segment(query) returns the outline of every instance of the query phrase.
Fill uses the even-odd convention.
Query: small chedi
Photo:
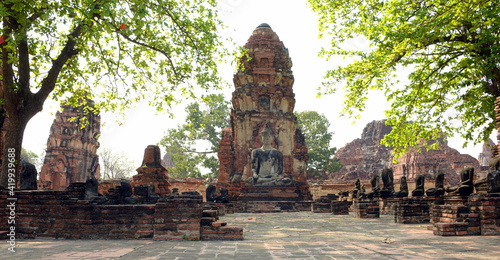
[[[93,175],[98,179],[100,174],[99,159],[97,154],[97,150],[99,146],[98,138],[100,134],[100,115],[91,113],[84,113],[84,107],[78,107],[75,108],[69,105],[64,105],[61,112],[57,112],[53,123],[50,130],[50,134],[47,143],[46,153],[40,176],[37,186],[41,189],[64,190],[72,183],[79,182],[85,182],[89,176]],[[83,118],[87,123],[83,128],[78,123],[79,118]],[[87,105],[92,105],[93,101],[87,99]]]
[[[168,180],[167,169],[161,165],[161,155],[160,148],[155,145],[148,145],[144,152],[144,156],[142,164],[137,170],[138,174],[133,176],[133,181],[129,184],[133,187],[140,185],[150,185],[152,182],[154,186],[154,191],[161,196],[171,193],[169,188],[170,184]]]
[[[305,172],[308,158],[307,148],[304,137],[300,130],[296,128],[296,117],[293,112],[295,103],[293,88],[294,77],[291,69],[292,63],[287,50],[276,34],[268,24],[262,24],[256,28],[245,46],[248,51],[249,59],[245,57],[241,58],[242,66],[234,76],[235,89],[232,96],[231,127],[223,130],[218,155],[220,163],[219,170],[219,176],[217,186],[227,188],[232,201],[239,200],[245,197],[250,200],[260,200],[248,194],[260,194],[260,199],[278,200],[276,194],[287,200],[302,200],[311,198]]]

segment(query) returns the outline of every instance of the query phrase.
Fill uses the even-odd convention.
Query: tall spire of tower
[[[263,23],[254,30],[244,47],[248,50],[248,55],[250,59],[246,57],[242,57],[242,66],[234,76],[235,91],[233,95],[238,95],[242,92],[249,94],[250,88],[253,95],[259,95],[258,99],[259,109],[269,110],[275,112],[280,110],[284,113],[293,113],[295,103],[294,94],[292,89],[294,81],[292,70],[292,62],[287,49],[277,35],[268,24]],[[281,106],[283,98],[287,99],[286,107]],[[236,109],[241,107],[233,102],[233,107]]]

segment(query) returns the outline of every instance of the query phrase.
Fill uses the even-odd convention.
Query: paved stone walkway
[[[434,236],[431,231],[427,230],[428,225],[408,224],[395,224],[392,216],[383,216],[379,219],[359,219],[352,216],[336,216],[329,214],[317,214],[306,212],[296,213],[248,214],[238,213],[224,216],[221,220],[233,226],[241,226],[245,228],[245,241],[163,241],[141,240],[63,240],[45,239],[23,240],[18,241],[16,253],[12,253],[7,250],[8,245],[4,239],[0,241],[0,259],[17,259],[21,260],[32,259],[62,260],[69,259],[112,259],[139,260],[160,259],[500,259],[500,236],[481,236],[447,237]]]

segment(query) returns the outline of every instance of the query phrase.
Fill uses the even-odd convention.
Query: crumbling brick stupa
[[[308,199],[310,195],[305,173],[308,156],[307,148],[301,131],[296,128],[296,116],[294,115],[295,97],[293,90],[294,77],[291,69],[292,63],[288,50],[268,24],[261,24],[253,32],[245,46],[248,51],[249,59],[242,57],[242,66],[234,76],[235,89],[232,96],[231,127],[224,129],[218,153],[220,162],[218,186],[228,187],[230,198],[236,199],[251,189],[258,190],[263,194],[267,194],[267,198],[253,198],[258,199],[281,200],[275,197],[276,193],[284,194],[289,193],[291,197],[284,196],[280,199],[291,200],[301,200]],[[269,146],[282,153],[283,168],[278,171],[282,181],[264,183],[260,181],[256,182],[255,167],[256,159],[252,160],[252,151],[264,145],[261,135],[264,132],[271,134]]]
[[[62,111],[58,111],[51,127],[47,145],[45,159],[40,174],[40,178],[38,183],[39,189],[62,190],[68,187],[71,183],[78,182],[85,182],[88,177],[93,175],[98,179],[100,174],[99,159],[97,153],[99,145],[98,138],[100,134],[100,115],[91,113],[84,114],[83,107],[73,107],[69,105],[63,105]],[[84,117],[88,124],[83,128],[71,119]],[[89,104],[93,102],[88,100]]]

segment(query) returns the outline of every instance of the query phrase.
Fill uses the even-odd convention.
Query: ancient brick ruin
[[[218,218],[217,212],[210,215],[213,220],[208,223],[202,223],[204,214],[202,196],[194,194],[184,194],[167,196],[154,204],[120,205],[95,205],[83,199],[84,190],[68,190],[64,191],[20,191],[16,193],[17,199],[16,233],[18,238],[31,238],[44,237],[74,239],[138,239],[143,238],[159,240],[243,240],[243,228],[231,227],[222,222],[215,222]],[[6,191],[0,191],[0,205],[6,206],[8,196]],[[2,210],[0,214],[1,223],[7,223],[8,211]]]
[[[99,159],[96,152],[99,146],[98,138],[100,134],[100,115],[91,113],[84,113],[83,107],[74,108],[69,105],[64,105],[61,110],[57,112],[50,130],[50,134],[47,143],[46,153],[38,184],[40,189],[63,190],[74,182],[85,182],[88,177],[92,175],[99,179],[100,168],[99,167]],[[78,123],[78,118],[83,118],[88,123],[83,128]],[[89,105],[93,102],[89,100]]]
[[[131,184],[133,188],[137,185],[149,185],[151,182],[155,188],[155,192],[160,195],[165,195],[171,193],[171,191],[169,188],[170,184],[168,181],[167,169],[161,165],[161,155],[159,147],[154,145],[150,145],[145,149],[144,158],[142,164],[137,170],[138,174],[133,176],[133,180]]]
[[[133,179],[132,186],[126,181],[122,180],[119,185],[110,187],[105,196],[98,194],[97,182],[95,178],[89,178],[85,183],[79,182],[72,183],[64,190],[43,190],[15,191],[16,201],[16,238],[30,238],[45,237],[75,239],[138,239],[142,238],[158,240],[239,240],[243,239],[243,229],[239,227],[229,227],[226,223],[217,221],[226,211],[224,205],[218,205],[215,209],[203,202],[203,196],[195,191],[172,193],[169,187],[167,171],[160,163],[160,151],[157,146],[151,145],[146,148],[142,166],[137,169],[138,173]],[[9,199],[8,190],[0,191],[0,205],[6,209]],[[9,211],[3,209],[0,213],[0,222],[7,223],[9,216]],[[7,231],[3,225],[0,229],[0,235]]]
[[[295,124],[292,64],[286,48],[268,24],[262,24],[254,30],[246,45],[250,59],[242,58],[242,67],[234,76],[235,89],[232,96],[231,127],[223,130],[218,152],[220,164],[218,182],[213,187],[222,197],[222,189],[228,192],[227,201],[217,200],[204,202],[204,185],[213,183],[184,179],[169,179],[167,168],[172,162],[162,165],[160,149],[154,145],[146,147],[143,161],[130,183],[126,180],[117,180],[96,186],[99,175],[98,155],[99,115],[86,115],[89,125],[83,129],[67,119],[83,115],[81,108],[63,107],[63,111],[57,113],[47,145],[47,153],[40,177],[40,188],[49,190],[16,191],[16,231],[19,238],[47,237],[77,239],[137,239],[142,238],[160,240],[243,240],[243,228],[230,227],[218,218],[225,214],[243,212],[261,213],[291,211],[305,211],[338,215],[352,214],[360,218],[377,218],[381,215],[394,215],[396,223],[431,223],[434,235],[500,235],[500,164],[495,164],[481,184],[476,183],[475,194],[462,194],[461,185],[472,185],[472,178],[466,182],[457,175],[466,165],[479,169],[477,160],[448,147],[442,139],[438,150],[419,153],[413,150],[403,156],[396,165],[392,163],[392,150],[380,144],[380,140],[392,129],[382,121],[374,121],[366,126],[361,137],[339,149],[336,155],[344,166],[335,179],[337,183],[309,188],[305,171],[309,153],[303,135]],[[447,194],[428,193],[425,197],[423,186],[420,195],[414,192],[416,184],[404,194],[393,181],[403,176],[414,182],[418,175],[425,175],[431,183],[439,170],[445,172],[449,185],[458,184],[456,189],[449,189]],[[385,168],[391,168],[391,178],[383,178],[384,186],[376,180],[366,183]],[[6,208],[8,197],[7,191],[0,191],[0,206]],[[7,223],[9,211],[0,211],[0,222]],[[484,150],[480,158],[484,162],[493,157]],[[327,193],[332,190],[345,190],[338,195]],[[362,179],[364,186],[354,184],[355,179]],[[311,190],[317,195],[313,201]],[[500,112],[500,100],[496,106]],[[268,171],[261,174],[260,169]],[[7,230],[2,226],[0,232]]]
[[[446,141],[440,140],[439,147],[435,150],[423,151],[419,153],[416,149],[412,149],[407,153],[398,159],[398,163],[394,165],[394,175],[397,180],[404,175],[410,180],[414,179],[419,174],[424,174],[429,179],[433,179],[436,174],[440,171],[444,173],[446,182],[450,185],[456,185],[459,181],[459,173],[466,166],[470,166],[476,168],[479,172],[480,167],[476,158],[466,154],[461,154],[455,149],[449,147]]]
[[[218,186],[228,188],[231,199],[236,200],[246,197],[246,200],[292,200],[297,201],[310,199],[310,195],[305,172],[308,155],[303,135],[296,127],[296,118],[293,112],[295,103],[295,95],[292,88],[294,80],[291,68],[292,64],[288,51],[268,24],[262,24],[254,30],[245,46],[248,50],[249,61],[246,57],[241,58],[242,66],[234,76],[235,89],[232,96],[231,128],[224,129],[218,152],[220,164]],[[254,187],[249,181],[252,177],[252,168],[251,151],[263,145],[260,135],[266,128],[272,133],[274,141],[271,146],[281,152],[283,157],[283,177],[291,179],[295,185],[285,187]]]
[[[465,154],[461,154],[456,150],[448,146],[447,142],[441,139],[439,144],[439,148],[435,150],[423,151],[419,153],[416,149],[412,149],[401,157],[396,164],[392,163],[393,158],[392,153],[392,149],[380,144],[380,140],[391,131],[391,127],[386,125],[384,120],[370,122],[363,130],[361,138],[356,139],[342,147],[337,151],[336,156],[340,161],[343,166],[339,173],[334,174],[336,183],[345,183],[352,182],[358,178],[366,182],[375,175],[379,175],[382,169],[388,166],[394,168],[394,179],[399,180],[402,176],[406,176],[411,183],[418,174],[424,174],[428,180],[433,180],[438,171],[442,171],[446,175],[446,180],[451,186],[459,182],[459,172],[466,166],[471,166],[475,168],[479,171],[480,167],[478,162],[474,157]]]
[[[374,174],[378,174],[381,170],[391,164],[391,149],[380,144],[380,140],[391,131],[391,127],[386,125],[385,126],[385,121],[373,121],[364,127],[361,137],[350,142],[343,147],[339,148],[335,155],[340,161],[343,167],[341,169],[336,175],[336,180],[352,183],[357,179],[364,180],[369,180]]]

